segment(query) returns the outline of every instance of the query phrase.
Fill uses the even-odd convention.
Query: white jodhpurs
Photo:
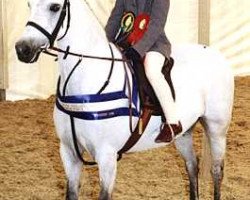
[[[178,119],[176,111],[176,105],[174,100],[172,96],[170,88],[164,76],[161,71],[165,61],[165,57],[160,53],[153,51],[151,51],[146,54],[144,62],[145,72],[148,79],[153,88],[160,103],[165,116],[168,124],[178,124],[179,119]]]

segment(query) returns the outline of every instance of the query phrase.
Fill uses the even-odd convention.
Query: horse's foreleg
[[[175,142],[176,148],[178,149],[185,161],[186,167],[187,172],[188,172],[189,179],[190,185],[189,183],[190,191],[190,200],[197,200],[199,199],[198,190],[198,165],[197,160],[193,147],[192,134],[191,136],[192,131],[190,129],[189,131],[185,133],[186,134],[178,138]]]
[[[60,145],[60,152],[61,158],[63,162],[64,168],[66,175],[67,179],[67,183],[66,200],[77,200],[78,198],[79,187],[80,181],[80,177],[81,173],[82,163],[79,159],[75,154],[73,149],[62,143]]]
[[[117,166],[117,152],[113,151],[113,150],[106,147],[99,151],[99,153],[97,153],[96,160],[98,164],[99,170],[100,183],[101,189],[100,193],[99,200],[111,200],[112,198],[112,192],[114,185],[116,176]]]

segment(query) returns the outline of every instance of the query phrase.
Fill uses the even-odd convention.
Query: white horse
[[[211,48],[198,45],[173,46],[172,56],[175,60],[175,65],[172,71],[172,76],[177,98],[178,114],[183,126],[182,136],[175,140],[175,145],[185,160],[190,182],[190,199],[198,200],[198,165],[192,142],[192,129],[198,120],[202,122],[211,149],[212,161],[211,173],[214,181],[214,199],[220,200],[220,188],[223,175],[223,164],[226,145],[226,135],[231,119],[234,89],[234,82],[230,68],[221,54]],[[59,48],[65,50],[70,46],[69,51],[87,55],[112,58],[110,48],[103,29],[89,8],[85,1],[77,0],[70,1],[71,5],[69,8],[69,0],[29,0],[29,6],[31,10],[30,22],[28,23],[23,35],[16,45],[17,55],[21,61],[29,63],[37,60],[41,49],[53,44],[55,37],[61,39],[57,43]],[[77,142],[80,153],[87,151],[98,164],[101,189],[99,200],[110,200],[115,181],[117,168],[117,152],[123,147],[130,135],[129,118],[127,114],[115,116],[112,112],[110,117],[99,119],[74,119]],[[81,97],[81,95],[96,95],[106,80],[111,68],[111,61],[95,58],[80,58],[70,54],[60,53],[58,59],[59,63],[60,81],[59,89],[60,93],[68,97],[73,96]],[[54,118],[57,133],[60,140],[60,152],[68,182],[66,199],[71,200],[78,199],[79,186],[82,163],[76,153],[71,134],[72,130],[70,116],[55,107]],[[74,104],[58,102],[67,109],[77,109],[76,113],[80,111],[91,114],[105,110],[128,107],[128,99],[123,97],[110,101],[98,102],[86,102]],[[128,71],[130,84],[132,84],[131,73],[125,65],[120,60],[122,56],[119,50],[111,43],[114,56],[118,60],[114,62],[113,72],[108,85],[101,95],[123,90],[126,78],[124,71]],[[147,128],[141,139],[129,152],[134,152],[159,147],[167,144],[158,144],[154,141],[160,130],[161,118],[154,115],[151,119]],[[138,121],[138,116],[133,115],[132,124],[134,128]],[[128,92],[125,85],[125,94]]]

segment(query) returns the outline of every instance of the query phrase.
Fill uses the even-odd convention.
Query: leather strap
[[[122,154],[130,150],[139,140],[143,134],[145,130],[152,115],[153,111],[153,110],[147,107],[143,108],[142,116],[140,118],[135,129],[132,133],[129,139],[128,140],[118,153],[119,157],[122,157]]]
[[[31,21],[28,21],[26,25],[27,26],[31,26],[35,28],[45,35],[48,39],[51,45],[52,41],[52,35],[42,27],[36,23]]]
[[[79,148],[77,141],[78,141],[77,138],[75,127],[74,117],[70,116],[71,126],[72,135],[73,143],[75,148],[75,152],[80,161],[85,165],[96,165],[97,163],[93,161],[85,161],[82,156],[80,151]]]
[[[69,0],[64,0],[64,2],[61,13],[60,14],[58,21],[55,27],[55,28],[52,33],[50,33],[38,24],[36,22],[28,21],[29,22],[25,25],[27,26],[31,26],[35,28],[45,35],[48,39],[50,44],[50,47],[53,47],[55,41],[60,29],[61,28],[63,23],[66,16],[67,8],[68,6],[68,12],[70,9],[70,5]],[[70,18],[70,13],[68,13],[68,22],[69,24]],[[64,37],[68,30],[69,26],[68,24],[67,26],[67,28],[66,33],[62,36]],[[62,39],[62,38],[63,37],[59,38]]]

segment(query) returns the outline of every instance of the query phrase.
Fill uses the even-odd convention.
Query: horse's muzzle
[[[40,52],[40,48],[34,45],[33,45],[31,41],[26,41],[22,40],[24,41],[18,41],[15,46],[16,52],[17,55],[19,60],[26,63],[33,63],[37,61],[39,57],[41,50]]]

